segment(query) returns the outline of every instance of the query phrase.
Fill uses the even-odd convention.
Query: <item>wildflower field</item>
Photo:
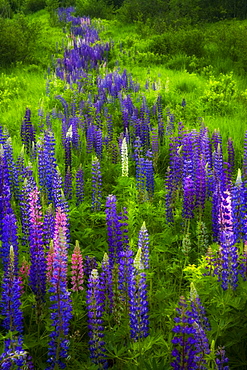
[[[127,69],[121,67],[126,57],[133,64],[148,55],[137,52],[129,38],[129,46],[106,39],[107,31],[103,22],[74,15],[74,8],[60,8],[57,13],[67,39],[58,50],[46,75],[46,95],[40,100],[39,108],[34,112],[28,105],[17,128],[9,122],[0,126],[0,222],[1,292],[0,301],[1,369],[114,369],[118,370],[139,369],[153,370],[176,369],[247,369],[247,133],[243,124],[229,127],[224,121],[236,102],[246,108],[246,91],[240,92],[231,73],[213,76],[210,66],[202,69],[208,79],[207,88],[200,98],[200,105],[188,102],[198,78],[192,73],[189,82],[181,79],[176,88],[181,93],[177,102],[172,90],[172,77],[153,76],[151,69],[141,82]],[[17,82],[11,77],[5,80],[14,87],[12,93],[0,87],[1,99],[9,106],[18,92]],[[221,125],[213,127],[215,113],[220,113]],[[210,128],[202,115],[212,114]],[[228,128],[221,133],[219,126]]]

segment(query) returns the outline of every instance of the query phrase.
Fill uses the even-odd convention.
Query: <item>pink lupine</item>
[[[84,278],[83,265],[83,260],[81,252],[78,241],[76,241],[76,244],[73,252],[71,261],[72,265],[72,273],[71,271],[72,277],[71,281],[72,283],[72,291],[77,292],[83,290],[83,286],[82,286],[84,281],[83,276]]]
[[[54,251],[53,240],[51,240],[50,245],[50,247],[47,254],[46,259],[47,264],[46,275],[46,279],[49,284],[50,281],[52,276],[53,270],[54,255]]]
[[[21,294],[25,293],[24,292],[24,287],[26,281],[27,283],[29,276],[30,270],[30,266],[28,262],[28,261],[24,260],[26,259],[24,258],[21,266],[19,272],[19,278],[21,289]]]

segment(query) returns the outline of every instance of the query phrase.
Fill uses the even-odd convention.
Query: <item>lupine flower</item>
[[[92,162],[92,210],[95,211],[99,211],[101,207],[102,191],[102,180],[100,164],[99,160],[96,157]]]
[[[67,171],[65,175],[64,184],[64,191],[65,197],[67,200],[71,200],[72,198],[72,174],[69,167],[68,167]]]
[[[226,355],[224,347],[219,347],[217,352],[216,353],[217,356],[219,356],[219,358],[216,358],[216,360],[217,370],[228,370],[230,369],[229,366],[226,365],[228,362],[229,361]]]
[[[141,254],[142,259],[142,263],[145,268],[149,268],[149,235],[146,226],[145,221],[144,221],[139,232],[138,244],[138,248],[141,248],[142,253]]]
[[[84,173],[82,169],[81,164],[77,172],[76,173],[76,204],[78,205],[82,203],[84,198]]]
[[[121,222],[121,218],[117,212],[117,206],[116,204],[117,200],[115,195],[110,195],[107,197],[106,204],[106,219],[108,239],[109,253],[109,262],[111,267],[113,267],[114,263],[118,263],[119,259],[119,255],[123,250],[122,235]]]
[[[202,363],[202,358],[200,355],[201,349],[199,345],[204,343],[204,338],[202,341],[201,332],[201,328],[194,318],[194,316],[189,307],[184,297],[180,297],[179,306],[176,310],[179,316],[174,319],[175,325],[173,329],[172,329],[175,335],[172,341],[174,348],[172,352],[174,359],[171,364],[172,368],[177,370],[186,369],[191,370],[198,368],[197,362]]]
[[[0,366],[2,370],[12,370],[13,368],[18,369],[35,370],[33,365],[31,356],[27,354],[29,353],[23,349],[23,340],[21,336],[17,337],[19,338],[7,339],[4,342],[4,348],[3,352],[0,357]]]
[[[20,281],[18,277],[15,272],[14,259],[14,251],[12,246],[10,246],[9,259],[6,270],[4,274],[2,285],[2,297],[0,305],[2,309],[1,313],[4,317],[2,325],[6,330],[14,332],[16,331],[21,335],[23,331],[23,317],[22,312],[20,309],[21,303],[20,299],[21,295],[21,290]]]
[[[52,321],[52,325],[54,329],[50,335],[50,339],[48,351],[48,362],[50,365],[46,368],[49,370],[56,368],[56,367],[65,368],[66,366],[63,359],[67,358],[69,342],[68,338],[69,328],[69,323],[72,316],[72,305],[67,286],[67,247],[68,249],[66,234],[66,215],[59,207],[56,211],[54,239],[54,248],[53,265],[49,291],[52,304],[50,307],[51,311],[50,317]]]
[[[121,149],[122,166],[122,176],[128,177],[128,147],[126,142],[126,138],[125,136],[122,142]]]
[[[26,260],[24,256],[19,272],[19,277],[21,289],[21,294],[25,293],[24,292],[24,286],[27,282],[29,278],[30,268],[30,264]]]
[[[41,302],[44,298],[45,290],[46,270],[44,249],[43,234],[43,229],[41,207],[39,197],[39,193],[37,187],[30,192],[29,197],[29,228],[30,232],[29,236],[30,250],[31,263],[30,270],[30,284],[32,289],[35,294],[38,306],[41,310]]]
[[[130,320],[130,334],[132,339],[136,340],[147,337],[149,334],[148,304],[147,295],[146,275],[143,271],[143,266],[141,260],[141,248],[138,248],[138,251],[134,260],[132,269],[130,269],[129,278],[129,302],[130,306],[129,310]]]
[[[101,288],[99,280],[98,272],[96,269],[92,269],[88,282],[87,297],[86,299],[88,312],[88,317],[89,339],[90,337],[89,343],[90,357],[93,363],[99,366],[99,368],[107,368],[108,366],[105,353],[105,343],[103,339],[104,335],[104,329],[102,317],[103,313],[103,306]]]
[[[83,290],[83,284],[84,280],[83,278],[84,274],[83,269],[83,260],[78,240],[76,243],[73,253],[72,252],[71,264],[72,272],[71,270],[72,279],[71,277],[72,287],[72,291],[77,292]]]

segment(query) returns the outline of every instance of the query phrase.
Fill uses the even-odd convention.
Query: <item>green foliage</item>
[[[92,18],[112,19],[113,11],[114,8],[111,2],[106,0],[76,0],[76,10],[78,15],[83,16],[88,16]]]
[[[13,98],[17,98],[20,97],[20,94],[25,87],[25,82],[17,77],[11,77],[7,75],[2,73],[0,77],[0,109],[1,111],[9,109],[13,100]]]
[[[204,94],[201,98],[202,103],[205,104],[205,109],[210,111],[214,113],[226,114],[230,112],[234,107],[233,100],[236,96],[236,84],[233,79],[233,75],[234,74],[230,73],[227,75],[220,74],[218,78],[216,78],[213,76],[209,79],[208,86]]]

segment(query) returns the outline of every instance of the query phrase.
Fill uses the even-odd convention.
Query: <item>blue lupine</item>
[[[24,333],[23,332],[23,315],[21,309],[20,310],[21,304],[20,298],[21,296],[21,290],[20,281],[15,271],[15,260],[14,251],[12,246],[10,246],[9,253],[9,258],[7,268],[4,273],[2,285],[2,296],[0,305],[1,309],[1,313],[4,317],[3,320],[2,325],[6,330],[14,332],[16,331],[20,334]]]
[[[241,177],[241,171],[239,168],[236,181],[232,188],[232,200],[233,222],[233,228],[235,239],[238,243],[241,239],[247,240],[247,227],[245,219],[246,211],[247,211],[246,204],[246,190]]]
[[[17,231],[18,233],[17,226],[17,220],[15,214],[9,210],[9,212],[4,215],[2,222],[2,234],[0,239],[2,243],[0,255],[2,259],[3,267],[4,271],[7,269],[9,257],[9,246],[12,245],[15,257],[14,266],[15,270],[15,274],[17,273],[18,261],[18,242]]]
[[[29,108],[26,108],[25,116],[21,126],[21,138],[27,152],[29,155],[33,150],[35,155],[36,151],[36,145],[35,130],[31,122],[31,112]]]
[[[92,162],[92,210],[95,211],[99,211],[101,207],[102,191],[102,180],[100,163],[98,159],[96,157]]]
[[[173,329],[172,329],[175,334],[174,338],[172,340],[173,345],[174,343],[174,348],[172,352],[174,359],[171,364],[172,368],[177,370],[186,369],[190,370],[199,369],[206,369],[204,355],[210,352],[208,344],[208,341],[203,328],[194,316],[194,315],[184,297],[180,297],[179,306],[176,310],[179,316],[174,319],[175,325]]]
[[[130,335],[132,339],[136,340],[147,337],[149,334],[149,326],[148,305],[147,294],[146,275],[143,270],[143,266],[141,260],[141,248],[138,248],[138,251],[134,260],[132,268],[130,268],[129,273],[129,304],[130,326]]]
[[[195,193],[193,180],[192,180],[191,176],[188,176],[183,179],[183,207],[182,214],[184,218],[189,219],[194,217],[195,197]]]
[[[4,348],[3,352],[0,357],[0,365],[2,370],[12,370],[14,365],[14,369],[20,370],[24,369],[29,370],[34,370],[34,366],[32,362],[32,358],[31,357],[23,347],[23,339],[21,335],[17,338],[9,339],[5,339],[4,344]]]
[[[93,269],[89,277],[88,284],[86,299],[87,304],[88,316],[89,342],[90,357],[93,363],[97,365],[100,368],[107,368],[108,364],[106,358],[105,352],[104,331],[103,321],[102,317],[103,313],[103,305],[101,287],[97,269]]]
[[[225,350],[224,347],[219,347],[216,353],[216,354],[218,357],[215,361],[217,366],[217,370],[229,370],[230,368],[227,364],[229,360],[228,359],[226,356]]]
[[[41,208],[38,189],[36,188],[31,191],[29,195],[29,233],[30,255],[31,260],[30,273],[30,284],[35,296],[37,303],[37,309],[41,310],[42,302],[44,298],[46,287],[46,270],[45,257],[43,235],[43,224]],[[39,311],[38,314],[42,314]]]
[[[114,263],[118,263],[119,259],[119,255],[123,250],[122,234],[121,223],[121,218],[117,211],[117,206],[116,204],[117,200],[115,195],[108,195],[106,202],[106,220],[108,240],[109,254],[109,261],[111,268],[114,266]]]

